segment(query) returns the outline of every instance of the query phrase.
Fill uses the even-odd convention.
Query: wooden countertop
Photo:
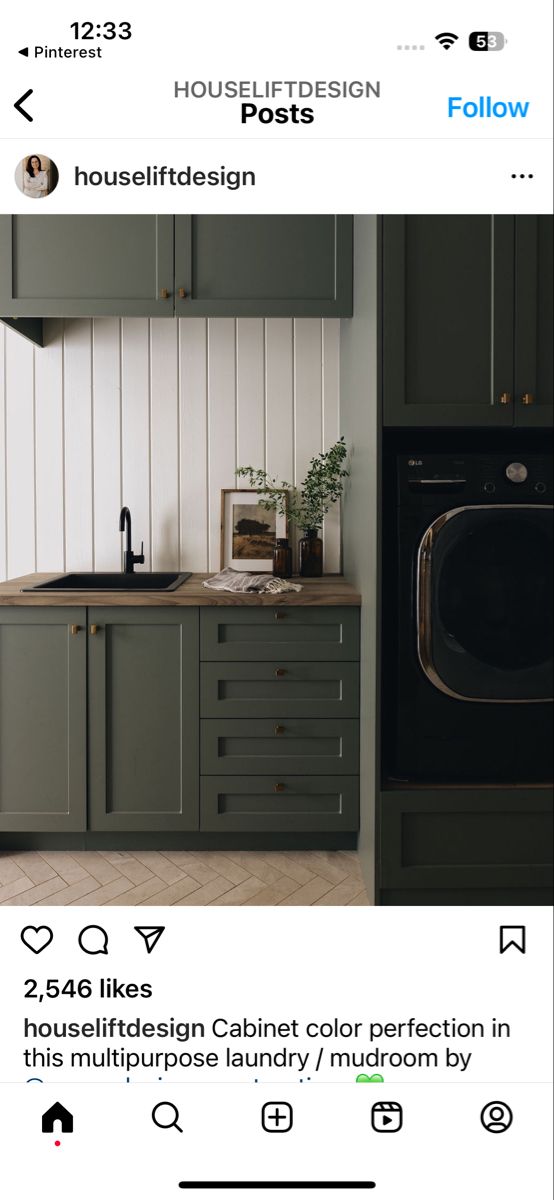
[[[302,583],[302,592],[265,595],[211,591],[202,586],[204,580],[210,576],[203,574],[194,574],[178,590],[171,592],[67,592],[22,592],[22,588],[54,578],[56,574],[32,574],[0,583],[0,606],[30,606],[53,607],[99,606],[114,607],[118,606],[167,607],[194,606],[359,606],[361,602],[360,594],[341,576],[325,576],[319,579],[294,580]]]

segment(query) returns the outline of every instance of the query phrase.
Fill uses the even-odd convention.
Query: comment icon
[[[81,930],[78,937],[78,944],[83,952],[90,955],[104,954],[108,954],[108,935],[105,929],[97,925],[88,925]]]

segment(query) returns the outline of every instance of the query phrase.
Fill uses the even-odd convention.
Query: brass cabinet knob
[[[186,290],[182,287],[181,286],[178,290],[178,295],[179,299],[184,300],[187,296]]]
[[[274,792],[277,793],[281,793],[285,791],[285,789],[286,785],[282,782],[276,782],[274,785]]]
[[[77,635],[80,631],[81,627],[80,626],[76,624],[72,624],[70,628],[71,628],[71,633],[73,636]]]
[[[533,394],[529,393],[525,393],[521,399],[521,403],[526,406],[534,404],[535,398]]]
[[[286,669],[280,667],[275,670],[274,674],[276,678],[281,678],[287,674]]]
[[[99,631],[99,627],[95,624],[91,624],[90,627],[90,633],[92,636],[96,636]]]
[[[285,727],[281,725],[276,725],[274,730],[275,736],[282,736],[285,732]]]
[[[275,620],[281,620],[285,618],[285,613],[281,611],[277,610],[276,612],[275,610],[274,616]]]
[[[169,293],[168,289],[164,288],[162,288],[160,292],[160,298],[163,300],[167,300],[169,297]]]
[[[498,403],[501,405],[507,405],[511,403],[512,398],[511,394],[507,392],[503,392],[498,399]]]

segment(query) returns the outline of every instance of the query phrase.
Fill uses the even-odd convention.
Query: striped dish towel
[[[302,590],[302,586],[291,581],[282,579],[265,573],[254,573],[237,571],[228,567],[204,582],[203,586],[210,589],[234,592],[243,592],[268,593],[275,594],[289,592],[298,592]]]

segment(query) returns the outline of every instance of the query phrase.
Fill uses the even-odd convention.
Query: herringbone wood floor
[[[249,852],[198,852],[172,851],[126,852],[108,851],[34,852],[0,853],[0,905],[18,906],[35,905],[113,906],[168,905],[180,906],[233,905],[331,906],[368,905],[358,857],[355,852]]]

